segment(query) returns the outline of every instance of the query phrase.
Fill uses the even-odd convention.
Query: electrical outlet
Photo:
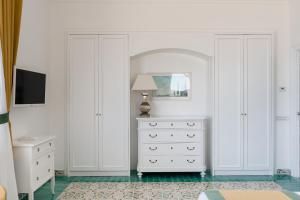
[[[291,170],[289,169],[277,169],[277,174],[280,175],[291,175]]]
[[[64,176],[65,174],[64,175],[64,170],[55,170],[55,176]]]

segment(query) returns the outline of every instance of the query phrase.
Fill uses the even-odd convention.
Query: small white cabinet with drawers
[[[144,172],[201,172],[201,176],[204,177],[206,169],[205,157],[206,139],[206,127],[207,117],[186,117],[182,118],[176,117],[151,117],[149,118],[137,118],[138,122],[138,164],[137,168],[139,177],[141,178]]]
[[[54,193],[55,176],[54,169],[54,137],[50,136],[43,137],[25,137],[14,140],[13,143],[14,161],[17,183],[18,193],[28,193],[28,200],[34,200],[34,192],[46,182],[51,179],[51,188],[53,195]]]

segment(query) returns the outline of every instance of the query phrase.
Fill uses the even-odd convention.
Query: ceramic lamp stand
[[[142,98],[142,102],[140,106],[140,110],[141,112],[140,117],[150,117],[149,111],[151,110],[150,103],[149,105],[148,98],[149,94],[147,93],[143,93],[141,94],[143,99]]]

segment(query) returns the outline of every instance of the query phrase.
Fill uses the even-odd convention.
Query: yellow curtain
[[[10,111],[11,97],[13,81],[13,77],[14,67],[16,63],[17,53],[19,40],[20,28],[22,9],[22,0],[0,0],[0,37],[2,50],[3,62],[4,71],[5,83],[7,109],[8,113]]]

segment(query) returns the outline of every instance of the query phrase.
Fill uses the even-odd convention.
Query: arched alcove
[[[191,56],[196,57],[197,57],[200,59],[205,60],[208,62],[210,61],[211,57],[204,54],[200,52],[192,50],[187,49],[175,48],[166,48],[162,49],[159,49],[151,50],[144,52],[139,53],[133,56],[131,56],[131,60],[138,59],[142,58],[143,57],[155,54],[163,53],[178,54],[182,54]]]
[[[151,109],[151,115],[168,116],[211,116],[211,82],[211,57],[196,51],[185,49],[168,48],[164,49],[157,49],[139,53],[139,54],[132,56],[130,62],[130,74],[131,86],[138,74],[145,74],[186,73],[191,73],[191,98],[184,100],[156,99],[150,99]],[[136,170],[138,146],[137,145],[137,123],[136,118],[139,114],[139,106],[141,102],[141,96],[139,93],[131,91],[131,107],[130,113],[131,117],[130,121],[131,129],[131,168]]]

